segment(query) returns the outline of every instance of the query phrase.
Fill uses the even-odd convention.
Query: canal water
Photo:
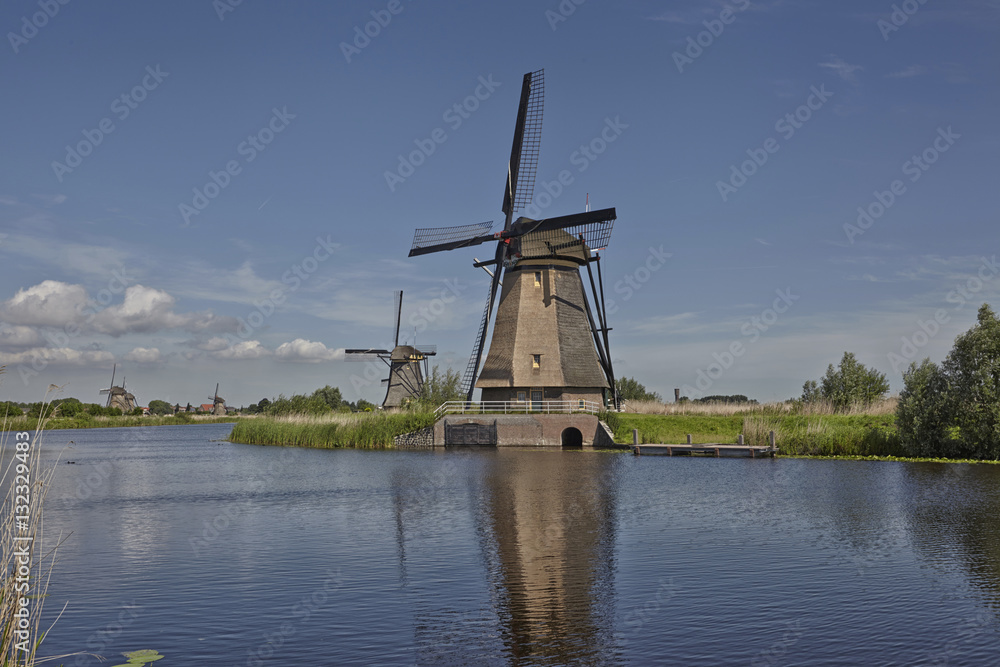
[[[44,609],[49,620],[69,604],[42,646],[46,655],[86,651],[120,662],[122,652],[152,648],[167,656],[156,667],[216,665],[989,665],[1000,664],[1000,466],[849,461],[635,457],[626,453],[505,449],[429,451],[318,450],[249,446],[224,442],[229,424],[48,432],[44,457],[58,466],[44,515],[47,534],[64,536]],[[97,657],[77,655],[53,664],[99,665]]]

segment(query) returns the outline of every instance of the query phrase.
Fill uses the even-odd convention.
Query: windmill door
[[[543,392],[541,389],[532,389],[531,392],[532,410],[537,411],[542,410]]]
[[[475,423],[461,424],[445,423],[445,444],[463,446],[497,446],[497,428],[495,420],[492,424],[479,424]]]

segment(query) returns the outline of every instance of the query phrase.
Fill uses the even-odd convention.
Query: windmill
[[[215,393],[213,397],[207,397],[213,400],[213,407],[212,414],[216,416],[225,416],[227,412],[224,398],[220,397],[218,394],[219,385],[217,382]]]
[[[389,366],[389,377],[381,381],[387,385],[387,392],[382,407],[387,408],[400,407],[408,399],[419,397],[427,371],[428,357],[436,355],[436,346],[423,345],[418,348],[413,345],[399,345],[399,339],[403,291],[396,291],[394,302],[394,341],[392,350],[371,348],[365,349],[345,349],[346,358],[351,361],[366,361],[381,360]]]
[[[617,215],[614,207],[581,213],[539,220],[513,216],[532,201],[540,144],[543,110],[544,84],[543,70],[524,75],[503,199],[504,230],[490,234],[492,222],[444,228],[416,229],[409,257],[496,242],[495,256],[492,261],[474,262],[475,267],[493,266],[489,293],[470,360],[463,376],[463,388],[470,402],[475,388],[482,388],[482,401],[530,401],[538,405],[544,400],[572,401],[583,400],[618,404],[611,361],[599,257],[595,251],[606,247]],[[489,352],[480,372],[480,362],[499,284],[503,283]],[[591,309],[580,273],[585,266],[596,307]],[[597,265],[597,283],[591,265]]]
[[[135,408],[136,404],[134,395],[126,391],[124,376],[122,386],[116,386],[114,383],[116,372],[116,363],[113,367],[113,373],[110,387],[107,389],[101,389],[99,393],[102,395],[107,394],[108,398],[105,407],[109,408],[113,407],[117,407],[121,409],[123,413],[129,412]]]

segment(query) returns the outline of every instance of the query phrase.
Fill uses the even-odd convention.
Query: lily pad
[[[122,654],[128,659],[128,662],[112,667],[141,667],[145,665],[161,659],[165,657],[154,650],[150,650],[146,649]]]

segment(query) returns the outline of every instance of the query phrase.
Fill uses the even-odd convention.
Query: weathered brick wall
[[[605,447],[613,444],[610,433],[604,430],[596,416],[585,414],[536,414],[512,415],[484,414],[486,415],[449,415],[439,420],[435,425],[433,442],[440,446],[445,444],[445,423],[462,424],[475,423],[487,425],[497,422],[498,446],[549,446],[558,447],[562,445],[561,437],[564,430],[568,428],[576,428],[581,432],[584,446],[594,446]]]

